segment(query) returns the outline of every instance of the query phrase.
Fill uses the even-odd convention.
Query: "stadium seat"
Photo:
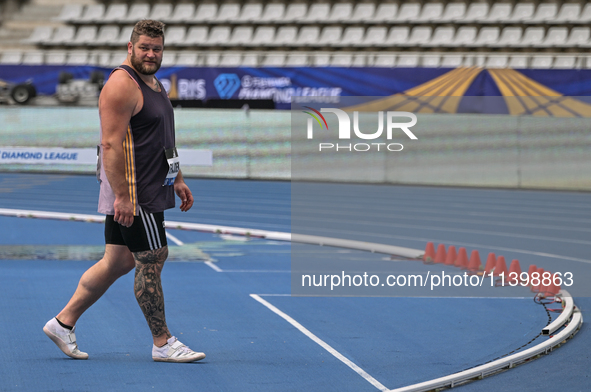
[[[476,40],[472,43],[465,46],[478,47],[486,47],[493,46],[499,39],[500,33],[500,29],[497,27],[482,27],[478,33]]]
[[[386,41],[387,29],[386,27],[382,27],[372,26],[374,27],[369,27],[366,31],[364,39],[360,46],[381,46],[386,44],[385,41]]]
[[[337,67],[351,67],[353,64],[353,57],[352,53],[339,53],[337,54],[333,54],[330,60],[330,66]]]
[[[262,15],[259,21],[262,23],[271,23],[280,21],[283,19],[285,11],[285,4],[281,3],[268,3],[265,7]]]
[[[387,54],[377,54],[374,59],[374,63],[373,66],[376,67],[385,67],[383,68],[394,67],[396,64],[396,55],[394,54],[389,53]]]
[[[418,67],[419,63],[419,56],[416,54],[400,54],[398,57],[396,64],[397,67],[406,67],[404,68]]]
[[[49,45],[63,45],[69,43],[74,38],[75,34],[75,26],[61,26],[56,29],[51,38],[47,41],[45,43]]]
[[[486,60],[485,67],[488,68],[506,68],[508,65],[509,60],[509,56],[505,54],[501,54],[497,55],[489,55]]]
[[[136,24],[140,19],[148,19],[150,12],[150,5],[143,3],[133,3],[129,9],[128,15],[121,22]]]
[[[520,47],[524,47],[537,46],[543,42],[544,36],[544,27],[529,27],[525,29],[525,30],[521,41],[509,45],[511,46]]]
[[[221,56],[219,52],[209,52],[205,54],[204,63],[204,65],[208,67],[215,67],[219,66],[220,62],[220,58]]]
[[[67,56],[65,62],[66,65],[77,65],[81,66],[90,64],[89,63],[89,52],[87,51],[71,51],[67,53]]]
[[[297,34],[297,28],[292,26],[280,26],[277,30],[273,44],[277,46],[289,45],[293,45],[296,40]]]
[[[194,24],[203,23],[211,23],[214,21],[218,11],[218,7],[217,4],[208,3],[204,3],[199,5],[195,13],[192,17],[188,19],[188,23]]]
[[[78,28],[75,37],[71,40],[64,42],[68,45],[74,46],[91,45],[95,43],[97,35],[97,26],[82,26]]]
[[[574,48],[577,47],[590,47],[590,38],[591,36],[589,27],[573,27],[571,30],[569,35],[566,41],[562,44],[556,46],[563,47],[570,47]]]
[[[440,66],[441,64],[441,55],[439,54],[426,54],[422,56],[421,65],[422,67],[431,68],[436,68]]]
[[[258,67],[259,65],[259,56],[257,53],[249,52],[247,53],[243,53],[241,62],[239,66],[242,67]]]
[[[102,4],[93,4],[86,6],[82,15],[78,19],[74,20],[70,20],[71,23],[78,23],[83,24],[96,23],[101,21],[103,16],[105,12],[105,6]]]
[[[186,35],[186,31],[185,27],[181,26],[174,26],[166,28],[165,35],[165,42],[166,46],[176,46],[183,45],[185,40]]]
[[[462,2],[462,3],[453,2],[447,4],[443,13],[437,22],[442,23],[449,23],[457,21],[455,20],[460,20],[465,16],[466,12],[466,4]]]
[[[343,47],[359,46],[363,42],[363,38],[366,30],[362,27],[347,27],[344,31],[340,41],[335,45]]]
[[[577,3],[566,3],[562,5],[556,17],[550,22],[555,23],[575,23],[579,18],[581,11],[581,5]]]
[[[525,55],[511,55],[508,65],[509,68],[519,69],[523,69],[528,68],[528,57]]]
[[[51,50],[53,51],[47,51],[45,54],[45,64],[48,65],[64,65],[66,61],[67,55],[68,54],[64,51],[55,51]]]
[[[29,51],[28,52],[24,52],[22,60],[22,64],[27,65],[40,65],[44,64],[45,51]]]
[[[288,54],[287,58],[285,61],[285,66],[290,67],[301,67],[308,66],[309,64],[309,58],[308,54],[304,53],[299,53],[295,52],[297,53],[292,53]]]
[[[435,22],[439,22],[442,17],[444,9],[444,5],[441,3],[426,3],[423,7],[420,13],[417,18],[412,21],[415,22],[420,23]]]
[[[3,52],[1,57],[0,58],[0,64],[7,65],[17,65],[21,63],[22,62],[23,54],[21,51],[6,51],[8,52]]]
[[[199,64],[199,58],[198,53],[194,52],[183,51],[178,53],[176,61],[175,66],[192,67],[196,67],[202,64]]]
[[[162,60],[161,66],[164,67],[171,67],[175,66],[177,59],[177,53],[176,51],[166,50],[164,54]]]
[[[383,42],[378,42],[377,46],[391,47],[402,46],[407,46],[414,44],[410,42],[409,37],[411,35],[409,26],[395,26],[390,29],[386,38]],[[417,27],[416,29],[421,27]]]
[[[126,26],[121,28],[119,34],[118,38],[110,42],[111,47],[112,46],[118,46],[123,47],[127,45],[127,44],[130,40],[131,36],[134,26]]]
[[[115,3],[111,3],[108,7],[102,18],[100,20],[101,23],[117,23],[123,21],[126,17],[128,12],[128,8],[127,4]]]
[[[184,23],[189,21],[194,16],[196,7],[195,8],[195,4],[188,4],[180,3],[175,7],[173,12],[170,17],[163,20],[166,23]]]
[[[110,67],[114,68],[120,66],[126,60],[127,56],[127,52],[123,51],[114,51],[116,52],[112,52],[110,60]]]
[[[250,44],[250,45],[255,46],[268,46],[273,44],[276,30],[275,27],[267,26],[258,26],[254,32],[254,35]]]
[[[359,23],[371,21],[374,16],[376,8],[374,3],[357,3],[353,9],[351,17],[342,22],[355,23]]]
[[[53,27],[49,26],[37,26],[33,31],[29,37],[23,41],[23,43],[30,44],[42,44],[50,41],[53,33]]]
[[[501,32],[498,41],[495,43],[489,45],[492,47],[506,47],[520,41],[522,37],[523,31],[521,27],[505,27]]]
[[[242,54],[240,53],[226,52],[222,54],[219,64],[219,66],[224,67],[239,67],[242,61]]]
[[[567,42],[568,34],[568,27],[550,27],[548,30],[544,39],[542,42],[536,44],[535,46],[542,47],[554,47],[561,46]]]
[[[296,45],[305,46],[315,45],[319,38],[320,32],[320,28],[316,26],[306,26],[301,28],[299,32],[295,43]]]
[[[238,26],[233,29],[230,39],[226,42],[222,43],[223,45],[228,46],[243,46],[250,43],[253,37],[253,26]]]
[[[240,14],[241,9],[240,4],[234,3],[223,3],[219,8],[218,13],[215,19],[215,23],[233,22],[237,20]]]
[[[331,9],[330,4],[326,3],[312,3],[308,10],[307,15],[299,21],[302,23],[320,23],[324,21],[329,17]]]
[[[413,46],[421,46],[429,43],[431,37],[432,31],[431,27],[422,26],[418,26],[413,28],[410,34],[408,41],[408,45]]]
[[[67,23],[74,21],[79,20],[84,10],[84,4],[65,4],[62,8],[59,15],[55,18],[53,20],[62,22]]]
[[[554,21],[556,18],[558,11],[558,3],[540,3],[532,17],[523,21],[526,23],[534,23],[538,24],[540,23]]]
[[[330,53],[316,52],[311,55],[312,59],[312,66],[317,67],[326,67],[330,66],[330,63],[331,57]]]
[[[518,3],[516,4],[512,13],[510,17],[505,21],[509,23],[524,22],[531,20],[534,14],[535,8],[535,3]]]
[[[430,41],[422,45],[424,46],[429,47],[448,47],[453,44],[455,31],[454,27],[446,26],[440,26],[435,29],[432,36]]]
[[[111,67],[111,59],[112,53],[109,51],[100,50],[95,52],[94,52],[90,55],[89,64],[90,65],[98,66],[101,67]]]
[[[306,17],[307,13],[307,4],[301,3],[290,3],[287,7],[282,19],[276,22],[280,23],[299,22]]]
[[[468,26],[459,27],[454,38],[454,40],[451,46],[456,47],[467,46],[472,44],[475,40],[477,35],[477,31],[476,27]]]
[[[332,27],[325,27],[323,28],[317,43],[317,45],[322,46],[333,46],[339,43],[342,35],[342,27],[336,27],[330,26]]]
[[[566,55],[562,56],[555,56],[553,64],[553,68],[558,69],[573,69],[577,68],[577,59],[575,56],[569,55]]]
[[[489,5],[486,3],[469,3],[468,7],[464,16],[456,20],[457,23],[470,23],[481,22],[485,21],[488,15],[489,11]]]
[[[392,23],[396,21],[396,16],[398,12],[398,7],[397,3],[380,3],[377,8],[372,20],[369,22],[376,23]]]
[[[583,24],[587,24],[591,23],[591,3],[586,3],[582,10],[578,19],[578,20],[574,21],[574,23]]]
[[[208,38],[208,28],[204,26],[193,26],[188,29],[183,45],[186,46],[202,46],[207,44]]]
[[[324,23],[344,23],[349,21],[352,15],[353,9],[353,3],[337,3],[333,5],[330,13]]]
[[[254,22],[258,22],[262,15],[263,11],[263,5],[260,3],[248,3],[244,5],[240,14],[236,20],[237,23]]]
[[[264,58],[261,64],[264,67],[282,67],[285,65],[286,59],[286,54],[284,53],[274,52],[276,53],[268,53]]]
[[[420,15],[421,9],[421,5],[418,3],[402,3],[399,8],[398,13],[392,22],[399,23],[411,22],[418,19]]]
[[[476,20],[484,23],[501,23],[509,20],[513,11],[513,6],[509,3],[493,3],[492,8],[491,6],[490,11],[486,17],[480,20]]]
[[[530,67],[536,69],[544,69],[551,68],[553,63],[553,57],[550,55],[533,55],[531,60]]]
[[[224,26],[216,26],[211,28],[207,42],[205,42],[205,45],[222,45],[229,40],[231,32],[230,27]]]
[[[162,21],[167,19],[171,17],[173,10],[173,5],[168,3],[163,3],[165,4],[155,4],[149,14],[148,18],[154,20]]]
[[[442,56],[441,63],[441,67],[448,68],[456,68],[462,66],[463,62],[463,55],[459,54],[445,54]]]
[[[367,66],[368,59],[368,55],[364,53],[355,53],[353,56],[352,66],[355,67],[363,67]]]

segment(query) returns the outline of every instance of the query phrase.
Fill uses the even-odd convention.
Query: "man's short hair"
[[[136,23],[133,29],[130,40],[133,45],[139,40],[140,35],[144,35],[151,38],[155,38],[162,37],[164,43],[164,30],[165,24],[159,21],[154,20],[150,20],[144,19]]]

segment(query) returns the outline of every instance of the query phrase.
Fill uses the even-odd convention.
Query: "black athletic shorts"
[[[152,213],[147,213],[140,208],[139,211],[139,216],[134,216],[134,220],[131,227],[125,227],[114,221],[114,215],[107,215],[105,223],[105,244],[126,245],[131,252],[139,252],[158,249],[167,246],[167,242],[164,225],[164,212]]]

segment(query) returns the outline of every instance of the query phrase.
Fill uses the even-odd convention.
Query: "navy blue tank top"
[[[134,207],[134,215],[139,215],[138,206],[148,213],[160,212],[173,207],[175,203],[173,186],[163,186],[169,169],[166,157],[165,150],[175,147],[174,116],[173,108],[164,88],[158,80],[160,91],[155,91],[144,82],[130,66],[122,65],[117,68],[127,72],[136,82],[141,90],[143,97],[143,107],[137,114],[131,117],[126,136],[123,144],[125,156],[125,172],[129,187],[130,198]],[[114,195],[102,168],[100,175],[101,185],[101,194],[99,198],[99,212],[107,214],[113,214]]]

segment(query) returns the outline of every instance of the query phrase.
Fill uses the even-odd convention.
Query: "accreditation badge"
[[[169,168],[168,173],[164,182],[162,186],[168,186],[173,185],[178,174],[180,170],[180,162],[178,154],[176,147],[165,150],[165,153]]]

